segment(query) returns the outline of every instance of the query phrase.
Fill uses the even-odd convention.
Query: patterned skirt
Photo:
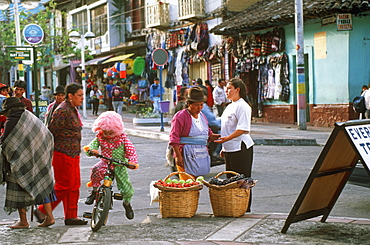
[[[13,174],[12,173],[8,173],[6,177],[7,188],[6,189],[6,196],[4,210],[7,214],[11,214],[11,213],[16,211],[20,208],[24,208],[24,209],[28,210],[30,206],[35,205],[48,203],[56,200],[56,197],[54,191],[44,198],[44,200],[39,201],[35,201],[33,197],[22,188],[16,181]]]

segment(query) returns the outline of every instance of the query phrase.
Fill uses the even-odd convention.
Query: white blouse
[[[241,142],[244,142],[247,148],[249,148],[254,145],[254,143],[249,133],[251,126],[251,112],[252,112],[251,108],[245,100],[241,98],[237,101],[233,102],[226,107],[221,117],[221,137],[225,137],[228,136],[236,130],[248,131],[248,133],[245,133],[233,139],[223,143],[223,149],[221,149],[225,152],[235,152],[241,150]]]

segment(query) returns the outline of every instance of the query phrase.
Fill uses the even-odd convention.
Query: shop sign
[[[100,54],[101,53],[102,45],[102,41],[101,37],[98,37],[94,39],[94,49],[96,52],[96,54]]]
[[[323,27],[324,26],[336,23],[337,18],[336,17],[335,15],[331,15],[333,16],[324,17],[321,19],[321,23]]]
[[[43,100],[39,100],[38,103],[39,112],[41,113],[45,113],[47,112],[48,102],[49,101]],[[36,103],[33,99],[31,102],[32,102],[33,111],[36,111]]]
[[[346,13],[348,14],[337,14],[337,30],[340,31],[348,31],[353,29],[352,16],[353,15]]]

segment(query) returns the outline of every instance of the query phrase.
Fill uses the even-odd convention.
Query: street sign
[[[11,60],[15,60],[16,61],[21,60],[25,60],[30,61],[31,59],[31,51],[29,50],[9,50],[9,55]]]
[[[40,26],[36,24],[28,24],[23,30],[23,35],[25,40],[30,44],[36,44],[40,43],[43,39],[44,35],[44,32]]]
[[[291,223],[308,219],[322,215],[321,222],[325,222],[328,216],[349,178],[359,159],[370,176],[368,167],[370,158],[370,120],[354,120],[349,122],[336,123],[334,129],[329,138],[308,178],[291,211],[287,218],[284,226],[281,232],[285,234]]]
[[[166,64],[168,60],[168,54],[166,50],[159,48],[158,48],[153,51],[152,56],[153,62],[158,66],[162,66]]]

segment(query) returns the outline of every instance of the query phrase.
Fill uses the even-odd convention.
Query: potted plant
[[[139,109],[136,113],[136,117],[134,118],[133,119],[133,124],[139,126],[137,125],[146,126],[153,126],[160,125],[161,121],[161,115],[158,113],[153,113],[153,109],[150,107],[144,107]],[[163,123],[164,125],[168,125],[168,118],[164,117],[163,118]]]

